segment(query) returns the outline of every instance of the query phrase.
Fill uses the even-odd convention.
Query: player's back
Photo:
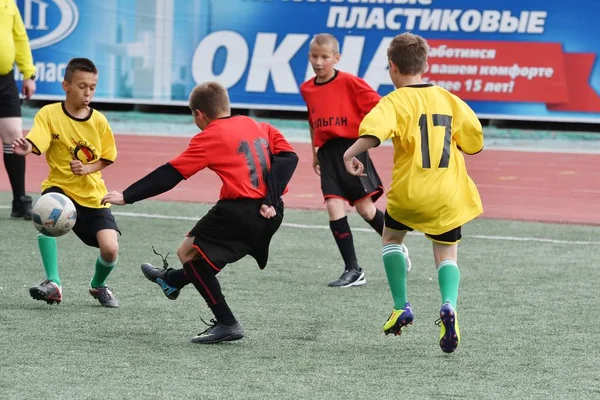
[[[267,192],[266,178],[271,166],[271,155],[284,151],[293,151],[281,133],[271,125],[257,122],[251,118],[243,116],[234,116],[213,121],[205,131],[196,136],[202,139],[209,157],[207,167],[217,173],[223,183],[220,195],[220,199],[252,198],[256,199],[265,197]]]
[[[399,88],[383,98],[384,104],[374,113],[380,113],[387,108],[387,115],[379,115],[380,119],[392,120],[391,131],[388,136],[392,138],[394,149],[394,162],[392,182],[388,196],[388,203],[394,211],[393,217],[416,229],[432,234],[441,234],[466,222],[482,212],[481,202],[476,187],[468,175],[462,151],[468,154],[474,154],[482,150],[483,144],[483,134],[481,124],[473,111],[459,98],[442,88],[429,84],[422,84]]]

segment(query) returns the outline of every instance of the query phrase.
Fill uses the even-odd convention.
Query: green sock
[[[42,234],[37,234],[38,245],[47,279],[55,283],[60,286],[61,284],[58,269],[58,260],[56,239],[53,237],[46,236]]]
[[[106,278],[107,278],[117,263],[117,260],[111,262],[107,262],[103,260],[101,256],[98,256],[95,267],[95,273],[90,284],[92,288],[100,287],[105,285]]]
[[[460,271],[456,262],[448,260],[441,262],[438,267],[438,281],[442,299],[442,303],[449,302],[456,310],[460,278]]]
[[[388,244],[383,247],[382,252],[383,261],[387,276],[388,282],[394,303],[394,308],[397,310],[404,308],[407,301],[407,286],[406,282],[407,272],[407,266],[404,252],[402,250],[402,246],[397,244]]]

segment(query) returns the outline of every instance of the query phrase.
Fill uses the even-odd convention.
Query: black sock
[[[334,221],[330,221],[330,227],[345,264],[346,269],[357,269],[359,268],[355,251],[352,234],[346,217]]]
[[[166,272],[165,276],[165,280],[167,284],[178,289],[181,289],[191,282],[187,276],[184,269],[170,269]]]
[[[20,202],[21,197],[25,195],[25,168],[26,164],[24,156],[17,155],[13,153],[11,145],[3,144],[4,159],[4,163],[13,192],[13,202]]]
[[[183,268],[188,278],[200,293],[205,300],[207,304],[211,309],[217,321],[225,325],[234,325],[237,321],[226,302],[221,290],[221,288],[214,271],[210,265],[202,258],[199,258],[184,264]]]
[[[372,220],[366,222],[381,236],[383,231],[384,225],[384,213],[378,209],[377,209],[375,215]]]

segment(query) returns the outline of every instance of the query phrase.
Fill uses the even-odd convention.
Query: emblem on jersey
[[[75,146],[70,147],[71,156],[73,160],[78,160],[85,164],[95,161],[99,158],[97,149],[90,143],[85,141],[81,141],[75,142]]]

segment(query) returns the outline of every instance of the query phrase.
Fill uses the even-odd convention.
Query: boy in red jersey
[[[329,283],[329,287],[347,287],[364,285],[366,282],[363,270],[358,264],[351,230],[346,217],[344,201],[348,201],[374,230],[381,235],[384,227],[384,215],[373,203],[383,194],[384,188],[367,151],[358,156],[365,167],[366,177],[351,176],[347,173],[342,161],[343,153],[358,139],[358,127],[363,118],[380,101],[380,96],[363,80],[351,74],[339,71],[334,68],[340,58],[338,41],[333,35],[323,33],[315,36],[310,44],[309,59],[316,76],[301,85],[300,90],[307,107],[313,153],[313,167],[321,179],[321,188],[329,215],[330,227],[345,264],[345,269],[340,278]]]
[[[103,202],[118,205],[130,204],[170,190],[183,180],[206,168],[213,170],[223,182],[218,202],[194,227],[177,250],[178,257],[183,265],[182,269],[158,268],[146,263],[141,266],[144,275],[150,280],[158,284],[169,299],[175,300],[184,286],[191,282],[204,298],[215,317],[208,329],[193,338],[193,343],[214,343],[241,339],[244,335],[243,328],[234,316],[226,302],[216,275],[228,264],[239,260],[247,255],[253,256],[262,270],[267,264],[270,240],[282,223],[284,207],[281,198],[296,167],[298,158],[290,145],[279,131],[269,124],[259,123],[246,116],[231,116],[227,90],[217,82],[208,82],[196,86],[191,93],[189,102],[195,122],[202,132],[192,138],[187,149],[177,157],[128,187],[123,193],[112,192],[104,197]]]

